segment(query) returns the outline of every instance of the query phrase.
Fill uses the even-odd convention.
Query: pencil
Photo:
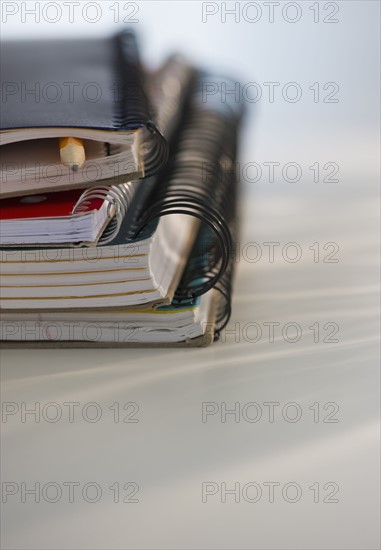
[[[68,137],[63,138],[59,138],[59,142],[60,154],[61,162],[66,166],[70,167],[73,171],[77,171],[84,163],[86,159],[84,146],[83,142],[80,138]]]

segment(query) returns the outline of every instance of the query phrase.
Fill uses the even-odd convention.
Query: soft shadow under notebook
[[[167,156],[166,142],[152,119],[151,110],[144,91],[137,47],[134,35],[128,30],[111,38],[89,39],[2,42],[1,47],[1,73],[2,107],[0,121],[1,160],[0,167],[0,196],[5,197],[57,190],[88,187],[99,181],[110,185],[152,175],[165,163]],[[82,140],[87,161],[75,172],[60,162],[59,138],[72,137]]]

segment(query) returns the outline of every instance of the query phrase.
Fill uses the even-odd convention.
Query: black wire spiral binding
[[[215,339],[218,339],[221,331],[225,328],[229,321],[232,312],[231,303],[232,286],[233,282],[235,266],[235,252],[233,249],[228,267],[223,275],[214,288],[219,294],[217,299],[215,333]],[[237,235],[237,226],[235,214],[230,221],[229,225],[233,241],[235,244]],[[235,185],[235,189],[237,190],[237,185]]]
[[[195,299],[215,286],[223,299],[218,301],[217,330],[221,330],[229,318],[232,268],[232,249],[233,245],[231,227],[235,214],[236,177],[235,172],[236,137],[238,124],[241,114],[241,108],[228,102],[204,101],[203,93],[205,84],[213,80],[213,76],[202,74],[198,79],[185,110],[185,114],[178,133],[173,142],[172,154],[168,163],[159,176],[159,181],[139,221],[135,237],[153,220],[169,214],[186,214],[198,218],[202,222],[191,254],[174,298],[175,303]]]
[[[231,245],[226,268],[223,273],[212,286],[218,293],[216,302],[215,329],[215,339],[218,339],[220,333],[227,324],[231,315],[231,299],[232,285],[235,263],[235,248],[237,236],[237,222],[236,209],[238,189],[238,182],[234,164],[234,160],[236,156],[235,146],[232,143],[231,158],[224,157],[222,165],[222,177],[225,177],[226,188],[225,204],[229,206],[225,211],[225,216],[224,220],[228,228]],[[213,235],[205,224],[200,230],[182,279],[181,284],[185,287],[192,284],[192,278],[208,275],[209,266],[215,264],[216,260],[214,255],[220,253],[213,240]],[[205,257],[205,249],[210,253]]]
[[[123,31],[116,36],[117,65],[118,69],[117,81],[119,91],[116,103],[115,124],[121,129],[131,130],[140,128],[144,128],[144,133],[142,146],[144,163],[144,177],[148,177],[154,174],[166,163],[168,156],[168,145],[163,136],[153,122],[148,100],[143,91],[142,72],[140,65],[136,39],[134,33],[130,31]]]
[[[102,245],[110,243],[118,234],[128,209],[134,197],[136,186],[140,184],[136,181],[113,186],[99,186],[87,189],[83,192],[72,210],[73,214],[86,212],[91,208],[94,199],[100,199],[108,202],[108,213],[110,221],[104,231],[97,244]]]

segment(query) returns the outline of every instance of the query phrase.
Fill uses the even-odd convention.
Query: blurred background
[[[379,549],[379,289],[380,3],[375,1],[319,2],[177,2],[72,1],[62,2],[1,2],[1,39],[15,39],[109,35],[129,25],[138,33],[144,64],[154,70],[173,52],[181,52],[193,63],[236,78],[235,95],[247,105],[237,168],[241,179],[240,236],[238,247],[232,318],[219,343],[203,350],[72,350],[1,351],[1,390],[7,413],[2,418],[2,546],[7,549],[153,548],[338,549]],[[39,483],[40,502],[24,493]],[[40,419],[21,411],[33,408],[40,410]],[[78,403],[72,418],[67,403]],[[54,410],[60,410],[63,416],[52,422]],[[70,499],[68,481],[76,484]]]

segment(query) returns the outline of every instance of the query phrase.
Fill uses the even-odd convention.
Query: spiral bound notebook
[[[139,185],[139,181],[135,180],[113,186],[97,184],[85,190],[78,189],[0,199],[0,246],[89,246],[108,243],[117,236],[119,229]],[[190,84],[194,75],[194,70],[181,56],[171,56],[157,72],[143,73],[145,87],[149,93],[153,112],[166,138],[170,139],[178,123],[184,102],[189,94]]]
[[[60,259],[49,262],[43,249],[35,249],[32,262],[25,262],[25,250],[2,251],[2,270],[8,275],[7,287],[3,288],[1,336],[7,343],[24,342],[29,345],[71,346],[200,345],[210,343],[227,322],[230,314],[230,298],[233,269],[233,247],[236,220],[235,211],[237,184],[235,167],[237,132],[242,113],[240,105],[233,102],[204,101],[204,86],[215,76],[201,73],[192,89],[177,131],[172,138],[172,151],[168,164],[158,177],[149,178],[144,186],[139,185],[121,224],[117,237],[109,245],[97,247],[98,257],[87,255],[87,262],[70,261],[69,252],[77,261],[84,249],[57,249]],[[164,258],[165,272],[172,264],[172,280],[166,279],[167,295],[152,297],[149,292],[133,289],[133,276],[147,268],[147,258],[157,269]],[[77,290],[80,304],[73,296],[76,292],[74,284],[66,294],[71,298],[62,308],[62,285],[54,284],[54,278],[65,272],[67,282],[75,263],[75,278],[79,271],[86,280],[86,291],[92,303],[85,299],[83,286]],[[96,287],[110,288],[115,281],[125,292],[113,292],[113,300],[105,304],[101,292],[95,300]],[[41,289],[43,301],[37,301],[35,286],[43,269],[45,285]],[[129,279],[121,281],[115,273],[129,268]],[[174,263],[171,255],[179,242],[184,246]],[[161,232],[163,240],[154,252],[152,242]],[[167,249],[162,245],[170,236],[174,239]],[[54,333],[45,330],[48,325],[58,328]],[[122,270],[116,269],[115,262],[122,260]],[[129,299],[125,300],[126,289],[131,289]],[[157,274],[151,273],[152,281],[161,277]],[[95,324],[97,332],[85,329]],[[16,288],[22,295],[11,297]],[[28,275],[28,287],[24,286],[26,271]],[[120,254],[129,247],[130,255]],[[46,308],[47,296],[52,303]],[[111,257],[114,263],[106,264]]]
[[[1,47],[1,68],[2,109],[0,132],[1,153],[0,172],[0,196],[5,197],[67,189],[89,187],[99,180],[108,185],[122,183],[128,180],[152,175],[165,163],[168,151],[165,140],[152,119],[151,109],[146,97],[135,38],[132,32],[125,31],[109,39],[90,39],[2,42]],[[58,138],[78,137],[83,145],[86,159],[83,165],[75,171],[61,162]]]

